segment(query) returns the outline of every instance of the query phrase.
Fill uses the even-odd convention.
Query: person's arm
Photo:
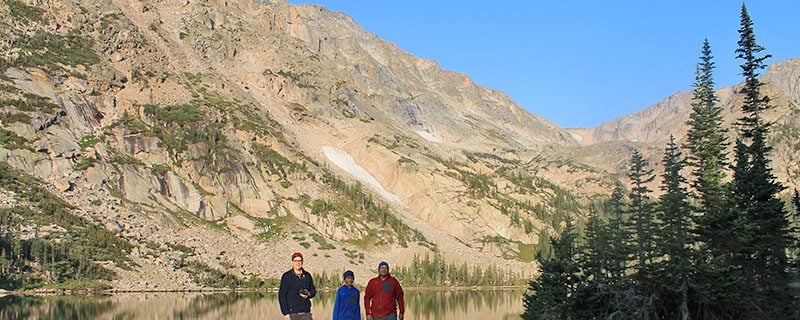
[[[396,297],[399,313],[402,320],[405,311],[404,296],[404,292],[401,285],[400,285],[399,281],[396,281]]]
[[[357,317],[358,320],[361,320],[360,303],[358,297],[360,296],[360,292],[357,288],[355,291],[356,299],[355,298],[356,303]]]
[[[342,308],[341,297],[343,293],[341,287],[340,287],[336,294],[333,311],[332,318],[332,320],[338,320],[342,315],[339,314],[342,312]]]
[[[289,314],[289,310],[287,298],[288,294],[288,278],[287,280],[284,274],[281,279],[279,287],[279,303],[281,310],[282,314],[285,315]]]
[[[308,299],[314,298],[316,295],[317,291],[313,281],[313,278],[309,272],[308,277],[309,275],[309,280],[310,286],[309,291],[310,295],[309,295]]]
[[[365,313],[367,317],[371,317],[371,302],[373,294],[373,290],[371,290],[372,282],[373,281],[369,281],[366,288],[365,289],[364,304],[365,308]]]

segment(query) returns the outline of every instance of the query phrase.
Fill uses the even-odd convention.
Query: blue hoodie
[[[333,313],[333,320],[361,320],[360,305],[360,293],[358,289],[353,286],[349,287],[343,284],[338,290],[336,296]]]

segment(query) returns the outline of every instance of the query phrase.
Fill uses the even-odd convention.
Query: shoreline
[[[238,288],[234,289],[226,288],[202,288],[198,289],[180,289],[176,290],[140,289],[136,290],[130,289],[106,289],[100,290],[82,289],[76,290],[54,289],[40,289],[17,291],[11,291],[0,289],[0,296],[14,295],[23,296],[55,296],[78,295],[92,296],[95,295],[106,295],[127,294],[132,293],[137,294],[160,293],[252,293],[256,292],[273,293],[277,293],[278,288],[263,288],[259,289],[247,288]],[[421,286],[417,287],[404,287],[404,291],[483,291],[506,290],[526,290],[525,286],[466,286],[448,287],[426,286]],[[318,289],[318,291],[325,292],[335,292],[337,288],[330,288]]]

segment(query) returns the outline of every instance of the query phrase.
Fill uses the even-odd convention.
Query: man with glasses
[[[279,290],[279,302],[282,314],[284,315],[284,320],[312,320],[310,299],[316,295],[316,289],[311,274],[306,271],[303,267],[303,257],[301,253],[295,252],[292,256],[292,269],[284,273],[281,278]]]
[[[378,265],[378,276],[370,280],[365,290],[364,302],[366,311],[366,320],[403,320],[405,311],[404,296],[404,292],[398,280],[393,277],[389,274],[389,266],[387,262],[383,261]]]

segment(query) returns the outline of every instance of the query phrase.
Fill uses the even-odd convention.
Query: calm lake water
[[[198,319],[282,319],[276,293],[132,293],[106,296],[49,296],[45,297],[7,296],[0,297],[0,319]],[[405,295],[406,299],[406,320],[421,320],[518,319],[523,310],[522,303],[522,290],[460,290],[456,291],[434,290],[407,290]],[[311,304],[315,320],[331,319],[335,292],[320,292]]]

